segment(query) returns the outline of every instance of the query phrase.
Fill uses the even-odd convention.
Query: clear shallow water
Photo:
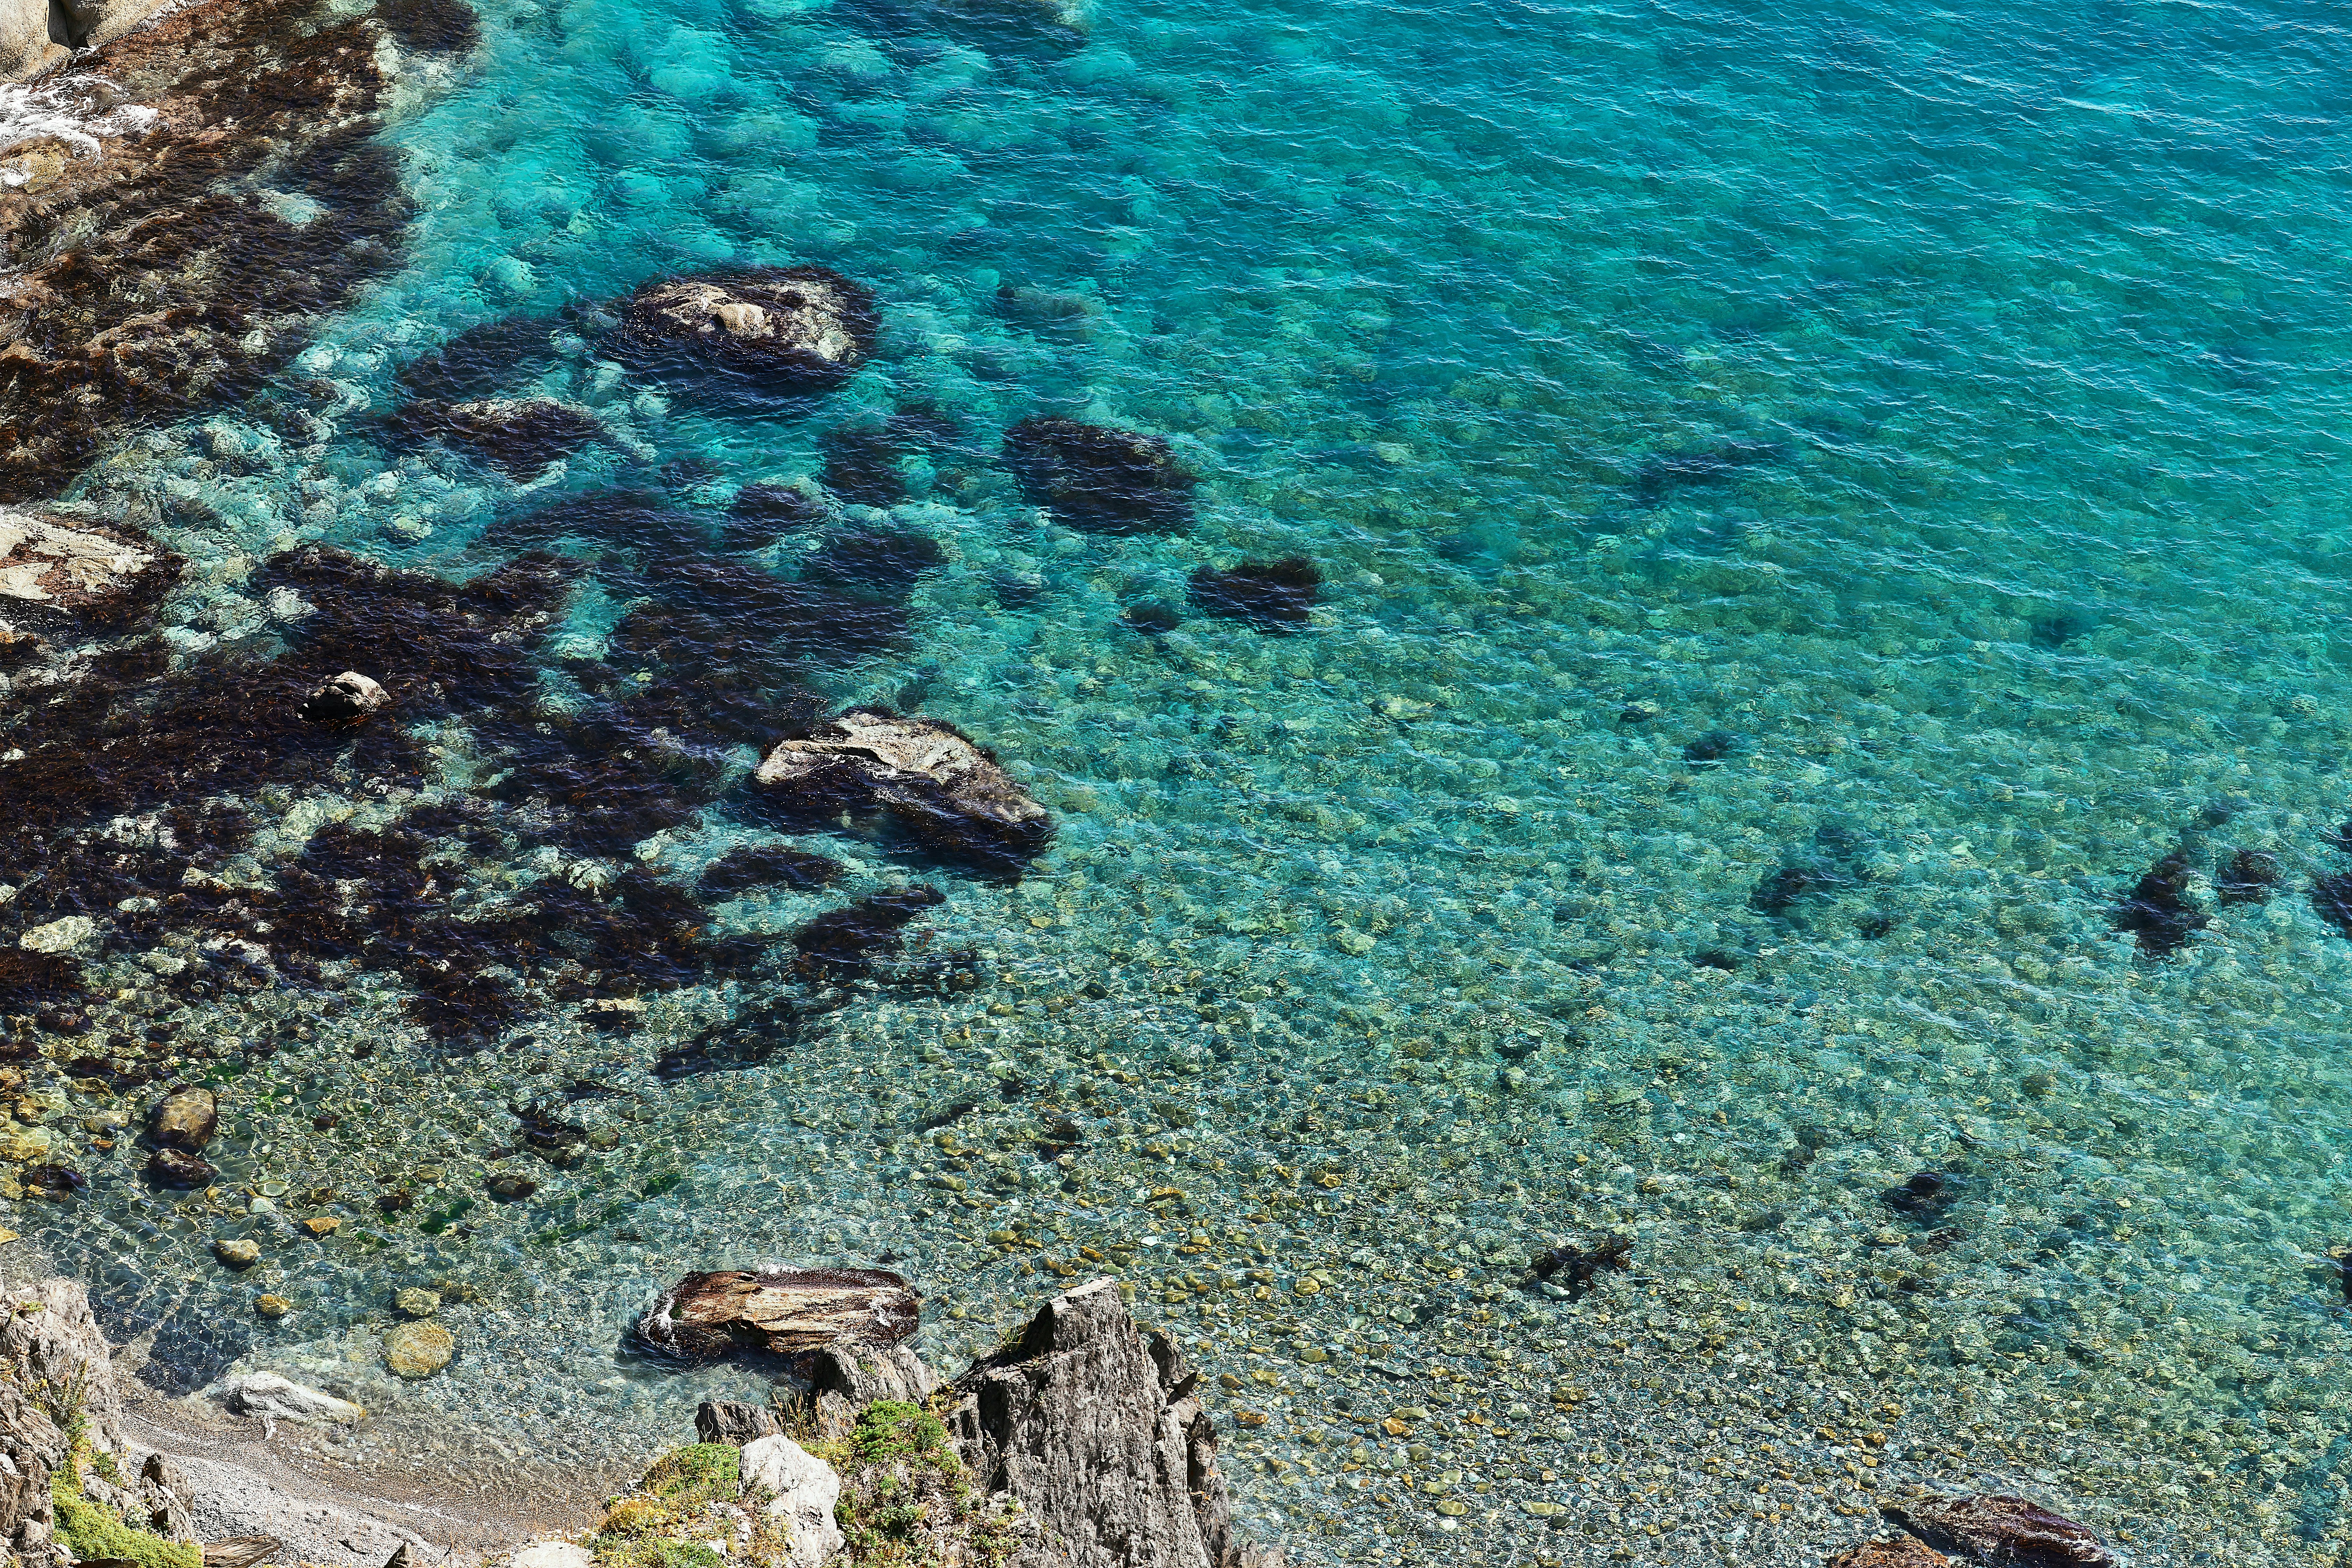
[[[944,1365],[1070,1269],[1118,1267],[1222,1374],[1238,1479],[1260,1525],[1318,1556],[1779,1553],[1852,1537],[1853,1434],[1893,1430],[1891,1474],[2001,1478],[2139,1538],[2146,1561],[2326,1561],[2342,1547],[2344,1314],[2347,945],[2304,895],[2346,813],[2340,467],[2345,39],[2287,9],[1240,8],[1101,9],[1081,37],[1023,14],[679,5],[493,7],[471,61],[416,70],[393,128],[420,205],[406,271],[327,329],[287,380],[334,429],[304,447],[236,412],[127,450],[90,488],[161,496],[205,583],[174,606],[183,646],[273,635],[236,560],[313,539],[453,575],[491,565],[484,527],[523,503],[669,475],[689,501],[819,472],[823,432],[920,402],[965,432],[898,518],[940,539],[904,652],[811,674],[838,701],[917,696],[1001,753],[1060,820],[1056,847],[1017,888],[936,874],[935,945],[980,950],[994,983],[972,995],[876,994],[780,1066],[657,1084],[644,1066],[745,995],[692,986],[656,999],[635,1037],[535,1021],[528,1046],[452,1058],[363,975],[306,1041],[300,993],[194,1006],[198,1027],[285,1046],[236,1079],[225,1173],[334,1194],[346,1234],[321,1246],[248,1217],[179,1214],[100,1160],[90,1200],[32,1215],[137,1323],[174,1304],[170,1341],[202,1376],[231,1358],[352,1383],[382,1410],[530,1455],[676,1434],[698,1394],[755,1377],[665,1374],[614,1356],[627,1318],[677,1271],[755,1258],[897,1258],[934,1295],[928,1344]],[[532,492],[446,456],[391,464],[362,437],[396,369],[466,325],[621,295],[649,275],[729,260],[822,262],[876,289],[886,328],[877,362],[809,415],[718,414],[576,353],[542,385],[598,407],[624,439]],[[1040,409],[1167,433],[1206,481],[1189,537],[1102,539],[1041,523],[987,458],[1004,425]],[[2107,912],[2189,829],[2200,874],[2241,846],[2276,853],[2287,879],[2273,902],[2226,907],[2170,961],[2139,959]],[[494,1109],[584,1075],[634,1093],[572,1108],[618,1143],[520,1204],[444,1215],[513,1129]],[[1158,640],[1120,626],[1129,603],[1181,604],[1193,568],[1296,552],[1321,564],[1325,605],[1292,637],[1197,616]],[[403,1389],[372,1351],[394,1285],[469,1280],[451,1372]],[[1528,1252],[1609,1229],[1636,1237],[1635,1268],[1576,1305],[1517,1289]],[[725,926],[775,931],[908,870],[857,841],[799,835],[854,866],[842,889],[727,905]],[[635,851],[681,882],[746,831],[716,816]],[[1965,1173],[1948,1213],[1914,1223],[1878,1193],[1920,1169]],[[620,605],[583,588],[554,651],[593,658]],[[202,1244],[251,1228],[272,1241],[260,1279],[215,1271]],[[1038,1161],[1037,1130],[1066,1117],[1085,1133],[1067,1173]],[[255,847],[264,868],[323,816],[299,803]],[[1776,916],[1758,890],[1786,866],[1821,870]],[[277,1329],[246,1326],[265,1285],[299,1305]],[[394,1182],[425,1194],[388,1225],[367,1198]],[[1806,1490],[1756,1500],[1785,1465]],[[477,776],[453,730],[449,782]]]

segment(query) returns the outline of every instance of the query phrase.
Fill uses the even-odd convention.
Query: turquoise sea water
[[[1057,817],[1055,846],[1017,886],[920,869],[843,836],[791,836],[852,864],[843,889],[726,903],[720,928],[780,932],[841,900],[920,874],[945,891],[928,941],[982,954],[982,990],[866,994],[783,1062],[667,1083],[652,1057],[760,992],[696,985],[655,996],[635,1037],[543,1018],[469,1057],[436,1047],[362,974],[329,1027],[299,993],[191,1005],[193,1027],[289,1043],[230,1083],[229,1184],[345,1223],[322,1245],[230,1197],[185,1210],[110,1166],[77,1209],[26,1212],[132,1326],[165,1320],[196,1384],[236,1363],[348,1384],[395,1430],[534,1458],[676,1436],[695,1398],[756,1375],[663,1373],[617,1353],[629,1316],[681,1270],[761,1260],[893,1260],[929,1292],[933,1361],[984,1344],[1062,1274],[1120,1271],[1205,1365],[1247,1517],[1308,1561],[1791,1560],[1858,1536],[1878,1475],[2001,1481],[2139,1542],[2142,1562],[2336,1562],[2345,1551],[2347,1314],[2334,1249],[2352,1242],[2347,942],[2307,894],[2341,868],[2352,692],[2338,631],[2352,534],[2342,488],[2351,43],[2323,12],[2281,5],[1142,5],[1098,0],[1090,14],[809,0],[499,3],[463,63],[411,62],[390,128],[418,202],[406,268],[331,322],[289,374],[338,423],[304,448],[237,410],[130,447],[89,483],[165,497],[200,584],[173,605],[182,646],[272,634],[242,562],[313,540],[457,577],[496,563],[495,518],[619,484],[719,508],[740,484],[816,479],[824,435],[919,405],[957,427],[893,517],[940,542],[904,649],[809,674],[831,699],[919,704],[991,745]],[[812,412],[716,411],[564,339],[537,389],[596,408],[622,437],[530,489],[442,452],[391,459],[365,436],[402,367],[467,326],[619,297],[650,277],[726,262],[822,263],[879,296],[880,353]],[[1190,534],[1105,538],[1042,520],[992,459],[1004,426],[1038,411],[1163,433],[1203,481]],[[619,1140],[520,1204],[442,1215],[514,1128],[498,1109],[587,1075],[626,1090],[574,1112]],[[1195,614],[1158,637],[1121,623],[1138,601],[1183,607],[1192,571],[1293,554],[1318,563],[1324,602],[1294,636]],[[392,1287],[467,1280],[451,1371],[404,1387],[373,1361]],[[2168,957],[2141,954],[2110,912],[2175,847],[2210,922]],[[1633,1267],[1577,1302],[1525,1284],[1529,1253],[1615,1231],[1635,1238]],[[752,830],[715,812],[622,854],[682,883]],[[263,868],[332,815],[381,823],[399,801],[285,801],[253,853]],[[599,658],[622,591],[583,587],[555,651]],[[2210,878],[2241,847],[2277,858],[2276,896],[2225,904]],[[1908,1212],[1880,1194],[1918,1171],[1953,1173],[1949,1205]],[[250,1231],[270,1246],[259,1276],[214,1271],[204,1246]],[[451,790],[490,773],[457,725],[438,734]],[[296,1302],[282,1324],[245,1326],[260,1288]],[[404,1218],[367,1201],[396,1183],[424,1194]]]

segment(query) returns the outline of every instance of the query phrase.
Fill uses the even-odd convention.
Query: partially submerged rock
[[[816,1568],[843,1547],[845,1540],[834,1517],[841,1489],[840,1478],[827,1464],[803,1450],[788,1436],[776,1435],[758,1438],[742,1447],[740,1478],[745,1486],[764,1488],[771,1495],[765,1512],[784,1521],[790,1529],[785,1561],[793,1568]]]
[[[152,604],[177,576],[177,559],[124,524],[91,521],[68,511],[0,510],[0,596],[73,614],[101,624],[127,619]]]
[[[218,1120],[218,1100],[215,1092],[204,1085],[174,1085],[157,1104],[149,1117],[148,1138],[156,1147],[200,1152],[216,1133]]]
[[[800,1357],[838,1346],[885,1352],[914,1333],[919,1322],[919,1298],[904,1277],[883,1269],[818,1269],[709,1272],[688,1275],[637,1321],[634,1334],[642,1344],[657,1353],[688,1361],[709,1361],[743,1348]]]
[[[304,1423],[352,1424],[364,1418],[368,1413],[362,1406],[270,1373],[248,1373],[229,1385],[222,1395],[229,1410],[241,1415]]]
[[[1970,1562],[2023,1568],[2110,1568],[2116,1559],[2093,1531],[2022,1498],[2005,1494],[1930,1495],[1882,1503],[1880,1511],[1887,1520],[1944,1552]]]
[[[1011,427],[1004,437],[1003,460],[1031,503],[1047,508],[1057,521],[1080,531],[1117,534],[1178,531],[1189,527],[1192,518],[1192,493],[1196,481],[1162,437],[1055,417],[1030,417]]]
[[[1210,1420],[1194,1394],[1197,1375],[1165,1336],[1138,1331],[1113,1280],[1100,1279],[1050,1300],[1013,1344],[976,1364],[953,1385],[957,1402],[946,1418],[950,1431],[983,1494],[1010,1494],[1034,1527],[1014,1554],[1021,1565],[1063,1564],[1072,1568],[1242,1568],[1279,1559],[1238,1539]]]
[[[854,374],[870,354],[879,325],[872,292],[825,268],[763,268],[725,269],[646,283],[622,305],[616,345],[637,357],[657,363],[680,357],[701,368],[728,370],[791,388],[822,391]]]
[[[802,814],[820,820],[881,808],[928,848],[1006,872],[1015,871],[1044,850],[1053,832],[1046,810],[1017,785],[992,753],[941,720],[898,716],[879,709],[855,709],[775,746],[757,770],[756,784]]]
[[[310,722],[330,725],[352,724],[369,718],[388,705],[390,698],[384,688],[373,678],[355,671],[344,671],[319,686],[303,703],[302,717]]]

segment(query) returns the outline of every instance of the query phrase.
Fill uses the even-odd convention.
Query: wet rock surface
[[[142,135],[107,142],[101,156],[69,161],[41,190],[0,194],[0,252],[7,264],[0,300],[0,502],[49,498],[125,431],[250,395],[304,345],[311,322],[360,282],[394,266],[407,210],[395,153],[373,142],[383,84],[372,21],[315,18],[310,0],[214,1],[111,42],[75,72],[103,77],[154,116]],[[253,179],[268,163],[275,188],[294,191],[323,210],[318,220],[296,222],[263,196]]]
[[[1826,1568],[1945,1568],[1950,1560],[1916,1539],[1907,1536],[1862,1542],[1839,1552],[1830,1559]]]
[[[849,377],[870,354],[878,324],[874,296],[863,287],[821,267],[735,268],[649,282],[625,301],[614,342],[618,349],[656,367],[721,369],[789,388],[821,392]]]
[[[406,407],[388,424],[388,433],[407,445],[436,440],[487,461],[513,480],[527,480],[541,473],[548,466],[594,442],[610,440],[610,430],[593,413],[549,398],[503,398],[458,403],[419,402]]]
[[[98,626],[120,624],[152,607],[178,575],[179,561],[134,529],[62,509],[0,510],[0,595],[33,606],[71,614]]]
[[[1884,1517],[1942,1552],[1967,1562],[2019,1568],[2109,1568],[2116,1560],[2093,1531],[2021,1497],[1995,1494],[1938,1496],[1930,1494],[1882,1504]]]
[[[637,1343],[658,1354],[690,1362],[711,1360],[739,1351],[761,1351],[788,1356],[805,1355],[839,1346],[879,1352],[888,1350],[915,1331],[919,1320],[919,1299],[903,1277],[883,1269],[824,1269],[707,1272],[688,1275],[637,1320],[633,1333]]]
[[[1194,1394],[1198,1377],[1169,1340],[1138,1331],[1113,1282],[1105,1279],[1055,1298],[1039,1311],[1017,1342],[956,1379],[948,1427],[982,1491],[1016,1498],[1035,1529],[1016,1548],[1016,1563],[1068,1563],[1079,1568],[1240,1568],[1277,1560],[1237,1537],[1211,1423]]]
[[[998,870],[1013,872],[1042,851],[1051,836],[1051,821],[1044,808],[1018,786],[992,754],[943,721],[857,708],[776,746],[761,763],[755,779],[762,790],[800,816],[821,821],[839,815],[883,809],[908,833],[934,852],[967,858]]]

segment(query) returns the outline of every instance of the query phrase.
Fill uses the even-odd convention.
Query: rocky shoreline
[[[1104,1277],[1051,1298],[1003,1346],[943,1383],[912,1352],[917,1300],[903,1280],[883,1271],[769,1270],[691,1276],[644,1314],[639,1336],[655,1337],[693,1319],[708,1332],[678,1353],[750,1357],[774,1375],[767,1404],[705,1400],[691,1443],[654,1457],[636,1480],[603,1499],[575,1486],[568,1502],[525,1513],[338,1496],[331,1481],[240,1461],[232,1446],[156,1425],[123,1377],[138,1353],[108,1346],[79,1282],[57,1278],[10,1287],[0,1337],[0,1536],[25,1568],[302,1568],[498,1562],[509,1568],[872,1568],[919,1562],[963,1568],[1282,1568],[1282,1551],[1249,1538],[1235,1519],[1197,1373],[1169,1338],[1133,1321],[1121,1283]],[[2028,1568],[2109,1568],[2125,1562],[2091,1531],[2019,1496],[1920,1492],[1883,1504],[1884,1531],[1838,1550],[1830,1568],[1940,1568],[1955,1563]],[[358,1404],[269,1373],[247,1373],[219,1393],[227,1415],[265,1429],[340,1426],[372,1419]]]

